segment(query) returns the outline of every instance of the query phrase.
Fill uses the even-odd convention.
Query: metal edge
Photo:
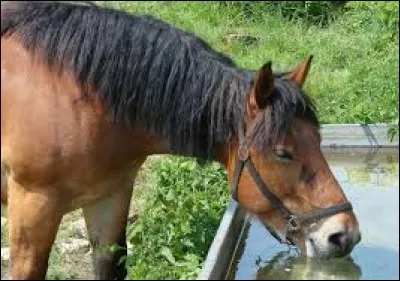
[[[197,279],[198,280],[221,280],[226,272],[226,268],[229,267],[230,259],[236,247],[238,236],[240,235],[245,219],[245,213],[232,198],[230,200],[228,206],[224,214],[219,227],[202,268],[202,270]]]
[[[248,229],[249,231],[250,222],[252,218],[253,217],[249,214],[244,214],[244,221],[243,221],[241,229],[238,236],[236,244],[232,252],[232,254],[229,260],[229,262],[228,266],[225,271],[223,276],[221,276],[220,280],[229,280],[229,275],[232,269],[235,265],[235,260],[239,252],[241,251],[240,248],[241,245],[240,242],[247,233]]]
[[[224,214],[219,227],[212,243],[209,249],[207,256],[197,280],[222,280],[226,273],[226,269],[230,266],[231,259],[237,245],[237,239],[240,235],[242,231],[244,222],[246,218],[246,214],[233,199],[230,199],[228,206]],[[334,149],[339,148],[399,148],[399,136],[395,136],[391,142],[388,136],[388,131],[391,125],[387,124],[372,124],[368,125],[352,124],[325,124],[321,126],[322,144],[320,145],[324,148],[330,148]]]
[[[399,147],[399,137],[397,134],[391,141],[388,133],[392,125],[383,123],[379,123],[377,124],[371,124],[367,125],[357,124],[327,124],[321,125],[322,147],[338,148],[345,147]]]

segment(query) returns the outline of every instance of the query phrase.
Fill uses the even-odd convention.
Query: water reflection
[[[326,261],[299,258],[286,252],[279,252],[272,258],[265,263],[265,265],[261,265],[257,273],[257,280],[359,280],[361,276],[361,269],[350,256],[344,258]]]
[[[396,183],[398,182],[399,168],[399,159],[398,148],[384,149],[371,148],[369,149],[347,149],[345,153],[332,150],[325,151],[325,156],[339,182],[346,183],[356,184],[363,187],[376,187],[381,188],[396,187]]]
[[[354,149],[325,151],[325,155],[332,171],[349,199],[360,222],[361,231],[363,238],[348,258],[325,261],[318,261],[301,259],[294,253],[289,253],[271,237],[257,220],[251,220],[238,246],[235,258],[229,272],[228,279],[291,280],[307,279],[314,280],[339,280],[343,279],[356,280],[360,279],[369,280],[399,280],[399,155],[399,149],[360,150]]]

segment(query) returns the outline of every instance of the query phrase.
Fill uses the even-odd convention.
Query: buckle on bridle
[[[301,228],[301,220],[297,217],[294,215],[290,215],[287,219],[287,223],[286,230],[284,235],[285,241],[284,239],[284,243],[290,246],[295,246],[295,244],[292,239],[292,234],[295,232],[299,231]]]
[[[301,227],[301,222],[299,218],[294,215],[290,215],[287,222],[287,230],[289,233],[299,231]]]
[[[238,156],[239,160],[242,160],[240,161],[245,162],[249,157],[249,150],[247,146],[243,144],[241,144],[238,149]]]

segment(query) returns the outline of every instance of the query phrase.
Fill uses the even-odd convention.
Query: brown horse
[[[282,242],[296,244],[304,255],[327,258],[348,255],[360,239],[358,222],[341,188],[329,169],[320,148],[319,124],[312,103],[302,89],[310,67],[311,58],[293,72],[273,73],[269,62],[257,71],[241,70],[231,59],[213,50],[203,41],[192,34],[176,29],[165,23],[147,16],[136,16],[108,9],[50,2],[9,2],[1,5],[1,155],[2,175],[1,200],[7,207],[10,224],[11,270],[13,279],[43,279],[46,274],[49,255],[63,214],[82,207],[94,255],[95,276],[99,279],[123,279],[126,275],[125,266],[117,262],[126,252],[125,230],[134,177],[146,157],[153,154],[184,155],[207,161],[218,161],[226,167],[234,198],[249,212],[260,217],[270,231]],[[118,243],[122,250],[108,253],[98,251],[99,246]]]

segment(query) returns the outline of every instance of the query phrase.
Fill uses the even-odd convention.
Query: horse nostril
[[[328,241],[338,247],[343,251],[348,249],[350,245],[351,242],[349,236],[344,232],[337,232],[335,233],[330,235],[328,239]]]

